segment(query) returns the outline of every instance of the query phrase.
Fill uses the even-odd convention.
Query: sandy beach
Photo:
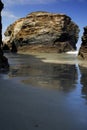
[[[56,64],[54,63],[59,64],[77,64],[83,67],[87,67],[87,61],[83,59],[80,57],[78,57],[78,51],[72,51],[65,53],[60,54],[62,53],[58,54],[60,53],[45,53],[31,52],[28,51],[24,52],[19,51],[18,54],[30,55],[35,56],[35,57],[40,59],[42,62],[48,63],[52,63]]]
[[[66,122],[66,118],[68,119],[67,114],[68,111],[66,112],[64,107],[61,111],[60,106],[61,105],[64,103],[63,98],[65,98],[58,94],[58,92],[40,89],[31,87],[32,86],[25,86],[16,82],[7,80],[0,79],[0,85],[1,83],[0,90],[0,129],[3,130],[33,130],[37,128],[37,129],[41,130],[45,130],[62,129],[60,130],[64,129],[64,124],[62,127],[62,121],[63,121],[67,123],[68,123],[68,121]],[[62,116],[61,113],[65,115],[65,119],[64,120],[64,116],[62,120]],[[60,97],[62,99],[59,101]],[[71,126],[69,126],[70,128],[71,130]],[[67,124],[63,123],[66,125],[68,125]]]
[[[42,60],[51,59],[56,60],[58,55],[54,55],[50,57],[50,55],[36,55],[31,56],[19,55],[8,54],[10,64],[11,68],[10,67],[10,72],[6,74],[0,74],[0,126],[0,130],[37,130],[35,129],[42,130],[87,130],[87,105],[83,102],[86,102],[86,99],[83,99],[81,93],[81,89],[82,85],[80,82],[80,76],[78,77],[77,73],[78,73],[75,67],[74,63],[72,59],[70,59],[72,65],[57,64],[53,65],[54,64],[42,62]],[[20,81],[27,80],[28,80],[28,83],[24,83]],[[67,57],[65,57],[65,61],[67,61]],[[73,72],[72,74],[69,72]],[[49,88],[52,87],[52,89]]]
[[[49,89],[36,88],[28,85],[28,86],[12,81],[1,79],[0,80],[0,85],[1,83],[0,90],[0,129],[3,130],[37,130],[35,129],[42,130],[65,130],[63,129],[72,130],[76,130],[74,129],[81,130],[86,130],[87,128],[85,124],[87,122],[81,121],[84,119],[81,119],[79,114],[77,113],[77,109],[74,113],[74,111],[71,112],[70,108],[66,102],[67,98],[63,94],[58,92],[58,91],[49,90]],[[79,126],[80,122],[82,124]]]

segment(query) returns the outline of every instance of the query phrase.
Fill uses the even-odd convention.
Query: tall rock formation
[[[87,61],[87,26],[85,27],[84,28],[84,33],[83,33],[81,46],[79,50],[79,55],[78,53],[79,57],[83,58],[81,59],[86,59]]]
[[[1,1],[1,0],[0,1],[0,47],[1,49],[2,39],[2,27],[1,18],[2,20],[1,16],[1,12],[3,8],[4,5],[3,4]]]
[[[26,51],[26,50],[30,51],[35,50],[33,51],[50,52],[64,52],[77,49],[76,48],[76,44],[78,39],[79,27],[72,21],[70,17],[64,14],[56,14],[45,12],[37,11],[39,12],[34,12],[28,15],[27,16],[16,21],[8,27],[5,33],[6,38],[5,38],[4,42],[6,41],[11,47],[11,44],[15,44],[18,50],[22,50]]]
[[[9,68],[8,61],[8,60],[3,54],[2,47],[1,49],[2,43],[2,29],[1,16],[1,12],[3,8],[4,5],[3,4],[1,1],[1,0],[0,1],[0,71],[5,70],[7,70]]]

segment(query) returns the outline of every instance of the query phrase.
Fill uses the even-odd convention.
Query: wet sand
[[[45,53],[31,52],[19,52],[19,54],[31,55],[37,57],[35,58],[40,58],[41,61],[46,63],[50,63],[63,64],[77,64],[84,67],[87,67],[87,61],[78,57],[77,50],[75,54],[75,52],[67,53],[59,53],[61,54],[57,53]]]
[[[58,92],[58,91],[40,88],[37,87],[37,88],[30,86],[24,85],[17,82],[17,81],[4,79],[0,79],[0,122],[0,130],[37,130],[35,129],[42,130],[83,130],[87,130],[86,120],[85,119],[83,114],[83,116],[78,112],[82,111],[80,106],[79,111],[75,108],[70,106],[69,103],[70,102],[64,94]]]
[[[29,84],[23,84],[18,80],[15,78],[9,77],[11,78],[6,77],[6,75],[1,75],[0,80],[0,126],[0,130],[37,130],[35,129],[42,130],[87,130],[87,105],[85,105],[84,101],[85,100],[80,97],[82,95],[79,95],[78,91],[80,91],[81,84],[79,84],[79,88],[77,85],[76,91],[72,91],[69,93],[64,93],[63,91],[59,91],[56,89],[51,89],[47,88],[39,87],[38,86],[34,87]],[[53,58],[52,56],[51,58],[49,54],[48,55],[44,56],[46,57],[39,55],[34,56],[39,58],[35,59],[32,59],[31,63],[30,60],[28,61],[32,66],[32,64],[37,67],[39,64],[43,64],[42,62],[38,61],[38,59],[45,60],[48,56],[48,60],[50,58],[54,59]],[[15,66],[21,64],[27,63],[27,58],[24,57],[22,63],[22,55],[19,59],[19,54],[14,60],[13,55],[10,59],[14,61],[10,66],[14,65]],[[70,59],[72,64],[74,64],[72,59]],[[67,60],[65,57],[65,61]],[[56,55],[55,56],[57,59]],[[30,59],[32,58],[31,56]]]

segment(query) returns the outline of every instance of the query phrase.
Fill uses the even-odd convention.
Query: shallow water
[[[9,59],[10,67],[10,71],[6,74],[0,74],[0,78],[4,79],[5,80],[13,80],[16,82],[20,82],[23,84],[30,85],[35,88],[49,91],[50,94],[46,95],[47,101],[45,102],[43,98],[43,104],[44,102],[51,105],[50,106],[48,111],[49,111],[51,119],[47,117],[45,118],[48,118],[49,122],[47,125],[48,127],[47,128],[43,127],[43,129],[49,129],[61,130],[87,130],[87,68],[85,68],[81,66],[79,66],[79,62],[76,57],[76,55],[69,55],[61,54],[63,55],[55,54],[43,54],[31,55],[11,54],[6,54],[6,55]],[[53,127],[58,123],[59,121],[59,126]],[[45,123],[41,118],[41,116],[40,120]],[[43,107],[45,106],[41,103]],[[53,118],[55,121],[51,120]],[[50,113],[50,111],[52,112],[54,113]],[[38,119],[39,117],[40,115],[38,115]],[[60,115],[55,115],[58,114]]]

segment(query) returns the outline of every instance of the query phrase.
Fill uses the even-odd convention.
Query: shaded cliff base
[[[5,57],[2,49],[0,47],[0,72],[8,71],[9,69],[9,65],[7,57]]]
[[[80,50],[79,48],[78,58],[82,59],[87,60],[87,46],[81,45]]]
[[[81,40],[82,40],[81,46],[79,50],[78,56],[86,61],[87,59],[87,26],[83,28],[85,29],[84,30],[83,35]]]
[[[66,52],[70,50],[74,51],[72,50],[74,50],[71,45],[67,44],[63,44],[59,47],[55,46],[51,45],[53,46],[49,45],[45,45],[37,44],[35,45],[29,45],[21,47],[18,47],[18,52],[22,52],[20,53],[24,52],[22,53],[26,52],[24,53],[28,52],[26,53],[35,52],[41,52],[44,53],[42,52],[47,53],[61,53]]]
[[[0,72],[5,72],[9,70],[9,66],[8,59],[3,55],[4,56],[0,55]]]

